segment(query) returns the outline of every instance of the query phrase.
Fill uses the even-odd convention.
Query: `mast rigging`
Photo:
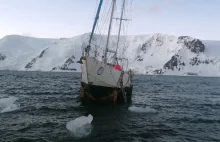
[[[116,0],[112,0],[112,10],[110,20],[108,34],[107,40],[106,47],[104,55],[104,63],[107,63],[107,52],[110,51],[111,52],[108,48],[109,44],[110,34],[111,34],[112,22],[114,14],[115,7],[116,3]]]

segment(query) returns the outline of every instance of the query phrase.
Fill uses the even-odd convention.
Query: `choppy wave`
[[[157,111],[156,110],[149,107],[142,107],[132,106],[128,108],[128,110],[136,113],[156,113]]]
[[[80,79],[80,74],[70,73],[53,73],[53,74],[41,72],[0,72],[1,79],[0,86],[0,111],[10,113],[0,113],[0,142],[25,141],[41,142],[42,141],[52,142],[57,141],[99,141],[103,142],[108,141],[194,141],[208,141],[206,142],[220,141],[219,131],[220,106],[220,95],[217,93],[220,92],[220,79],[216,78],[199,78],[163,76],[157,76],[155,79],[148,76],[134,76],[134,85],[131,104],[115,105],[104,105],[88,104],[80,102]],[[89,114],[93,115],[94,119],[87,119]]]

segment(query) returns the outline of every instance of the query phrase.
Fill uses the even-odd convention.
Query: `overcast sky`
[[[70,37],[88,32],[90,32],[92,27],[93,22],[98,0],[0,0],[0,38],[10,34],[29,35],[36,37],[58,38],[63,37]],[[160,33],[178,35],[187,35],[202,39],[220,40],[220,0],[133,0],[132,13],[132,21],[130,25],[128,34],[133,35],[145,34]],[[109,0],[104,0],[104,2],[111,1]]]

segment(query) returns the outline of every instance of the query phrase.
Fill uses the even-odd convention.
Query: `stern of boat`
[[[125,72],[114,69],[113,66],[104,64],[104,63],[99,61],[94,58],[90,57],[83,57],[82,59],[81,70],[82,68],[81,78],[82,82],[81,83],[81,98],[84,99],[92,101],[105,102],[126,102],[131,101],[133,85],[132,84],[132,75],[131,71]],[[126,94],[126,96],[123,95]]]

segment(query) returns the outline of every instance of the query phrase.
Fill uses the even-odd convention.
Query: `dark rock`
[[[162,75],[164,73],[162,69],[157,69],[153,71],[153,74]]]
[[[198,74],[196,73],[191,72],[187,72],[186,75],[193,76],[198,76]]]
[[[142,51],[145,53],[146,53],[147,48],[152,46],[153,42],[154,44],[154,41],[157,46],[162,46],[163,44],[163,37],[159,35],[155,35],[157,36],[152,36],[147,42],[142,45],[141,50]]]
[[[182,65],[185,66],[185,63],[183,61]]]
[[[143,62],[143,58],[141,56],[137,56],[137,59],[136,60],[141,62],[142,60]]]
[[[72,63],[74,63],[74,61],[70,58],[67,60],[66,60],[65,64],[69,64],[68,65]]]
[[[138,59],[138,61],[143,61],[143,59]]]
[[[207,60],[205,60],[205,64],[209,64],[209,61]]]
[[[201,64],[206,64],[213,63],[213,60],[206,60],[202,61],[197,58],[199,57],[195,57],[191,59],[190,58],[190,63],[192,66],[197,65],[197,66]]]
[[[40,54],[40,55],[32,59],[31,62],[30,62],[24,67],[27,69],[28,69],[32,68],[33,64],[37,61],[37,59],[41,58],[45,55],[44,54],[48,48],[44,49]]]
[[[139,61],[143,61],[143,59],[144,58],[140,57],[141,53],[147,54],[145,53],[147,53],[147,49],[151,47],[152,47],[153,43],[155,46],[162,46],[163,44],[164,37],[159,34],[158,34],[156,35],[155,35],[148,39],[147,42],[142,45],[140,45],[138,49],[138,54],[136,55],[138,55],[136,60]],[[154,54],[151,54],[152,57]]]
[[[67,59],[65,62],[65,64],[71,65],[70,64],[74,63],[74,60],[72,60],[76,58],[74,57],[76,56],[72,55],[71,58]]]
[[[47,48],[43,50],[39,56],[39,58],[42,58],[45,52],[48,48]]]
[[[174,70],[174,67],[177,67],[178,63],[178,61],[179,55],[176,55],[172,56],[170,60],[164,65],[164,69],[167,69],[165,68],[169,69]]]
[[[148,46],[149,47],[150,47],[152,43],[150,42],[146,42],[148,43],[143,44],[141,48],[141,52],[142,50],[145,54]]]
[[[186,36],[180,36],[178,39],[177,43],[180,44],[182,44],[192,51],[192,52],[197,53],[201,53],[205,51],[205,45],[198,39],[191,39],[190,37]]]
[[[176,70],[180,71],[183,66],[185,66],[185,63],[181,61],[182,57],[183,56],[179,56],[177,53],[176,55],[172,56],[170,60],[165,64],[163,68],[165,69],[172,70],[176,69]]]
[[[6,56],[0,53],[0,61],[2,61],[6,59]]]
[[[147,48],[151,47],[153,43],[154,39],[153,37],[151,38],[147,41],[147,42],[142,45],[141,50],[142,52],[146,53]]]
[[[31,62],[30,62],[24,67],[27,69],[33,68],[32,67],[33,63]]]
[[[77,69],[73,68],[69,68],[65,65],[58,67],[53,67],[52,70],[58,70],[59,69],[65,71],[77,71]]]
[[[157,36],[156,38],[156,42],[157,46],[162,46],[163,44],[163,38],[161,36]]]
[[[32,67],[34,63],[35,63],[37,59],[35,58],[34,58],[30,61],[32,62],[30,62],[24,67],[27,69],[33,68]]]
[[[73,55],[72,54],[71,58],[68,58],[63,65],[57,67],[53,67],[52,70],[57,70],[61,69],[59,70],[70,71],[77,71],[77,69],[73,68],[71,68],[68,66],[72,64],[76,62],[74,62],[75,56]]]

